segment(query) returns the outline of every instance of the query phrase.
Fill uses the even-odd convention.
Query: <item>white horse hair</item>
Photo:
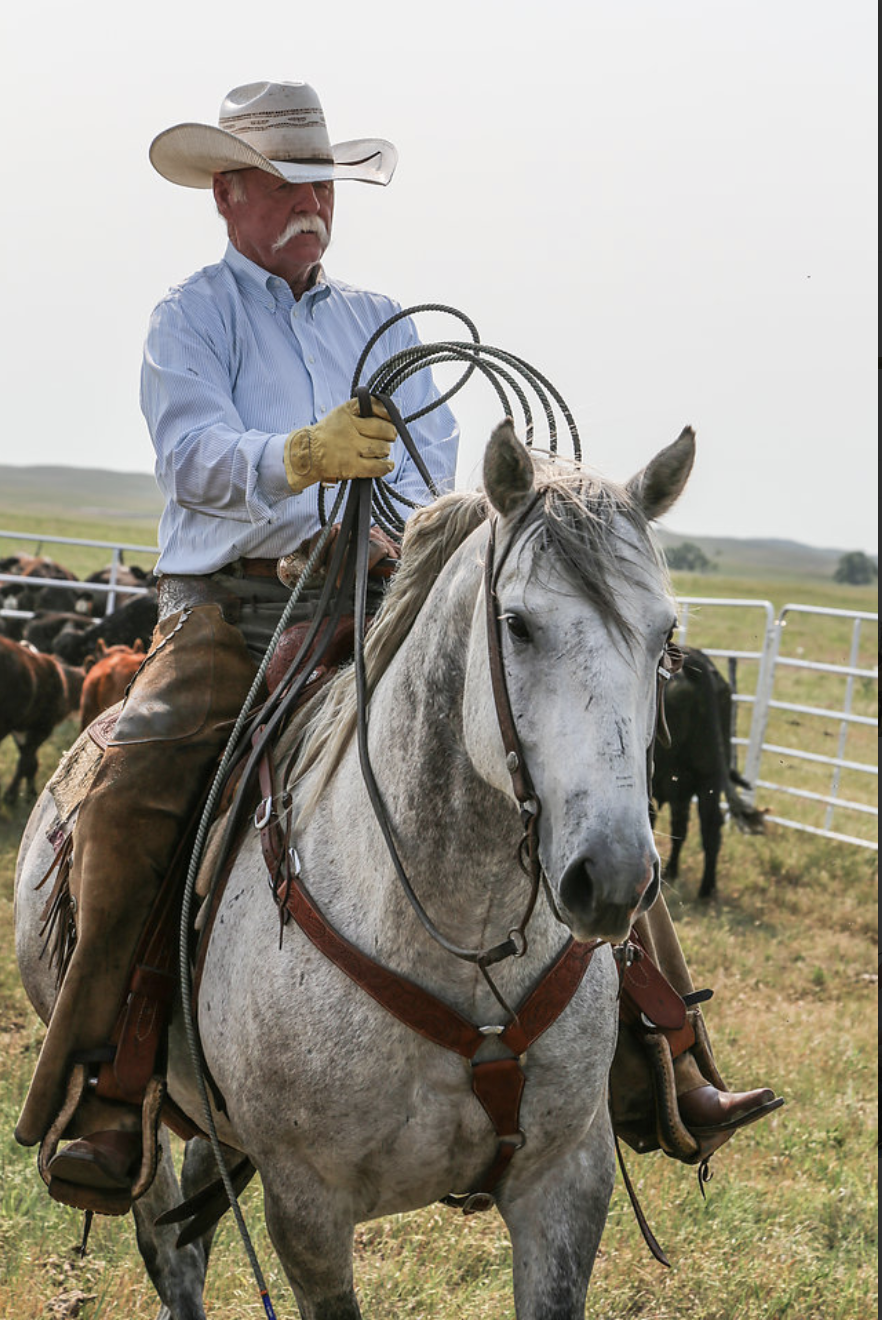
[[[526,955],[500,963],[492,973],[507,1003],[520,1003],[570,937],[618,942],[658,894],[659,864],[650,827],[647,755],[656,719],[656,672],[676,618],[670,584],[647,525],[673,505],[691,471],[695,440],[689,428],[623,488],[578,469],[538,471],[507,421],[494,432],[485,459],[485,495],[450,495],[410,521],[400,570],[368,640],[369,751],[404,867],[434,923],[460,946],[481,949],[503,940],[522,914],[529,886],[516,856],[522,832],[491,691],[482,578],[490,515],[504,561],[498,582],[504,663],[514,720],[539,800],[539,847],[548,900],[540,899],[530,923]],[[471,1089],[469,1064],[400,1023],[320,953],[291,920],[282,940],[257,833],[252,830],[241,848],[222,898],[203,972],[198,1017],[204,1055],[227,1106],[215,1118],[230,1152],[246,1152],[262,1178],[267,1226],[305,1320],[358,1320],[351,1259],[355,1224],[468,1190],[494,1159],[497,1136]],[[580,1320],[614,1179],[614,1149],[606,1095],[617,1030],[617,974],[610,946],[600,946],[571,1002],[526,1054],[521,1124],[526,1137],[498,1190],[497,1205],[511,1235],[517,1320]],[[334,929],[380,963],[419,984],[480,1027],[505,1018],[478,968],[447,953],[423,930],[398,882],[365,789],[355,744],[353,679],[341,673],[288,736],[278,763],[292,764],[294,838],[307,888]],[[181,1196],[167,1150],[155,1184],[134,1208],[140,1243],[168,1320],[202,1320],[202,1288],[210,1238],[175,1252],[175,1228],[155,1228],[152,1219]],[[23,981],[44,1017],[52,1000],[52,973],[39,959],[39,882],[48,867],[54,804],[44,793],[24,836],[17,885],[17,939]],[[204,1122],[178,1016],[170,1032],[169,1093],[198,1124]],[[206,1142],[189,1143],[183,1175],[185,1195],[216,1177]],[[490,1035],[482,1059],[506,1053]]]

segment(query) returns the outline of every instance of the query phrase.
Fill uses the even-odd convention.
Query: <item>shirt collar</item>
[[[279,277],[267,271],[243,255],[232,243],[228,243],[224,258],[239,285],[250,292],[266,307],[271,310],[277,301],[287,308],[293,305],[293,295],[287,283]],[[315,308],[331,291],[323,266],[319,266],[315,284],[301,296],[300,304],[313,313]]]

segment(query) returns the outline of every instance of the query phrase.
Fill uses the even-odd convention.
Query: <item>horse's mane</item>
[[[450,492],[412,515],[406,525],[401,548],[401,558],[379,610],[367,634],[364,650],[367,689],[370,694],[409,632],[440,571],[459,546],[489,515],[483,492]],[[297,780],[322,759],[323,771],[303,810],[309,813],[354,732],[356,721],[355,669],[351,666],[342,671],[317,697],[295,716],[288,733],[302,744],[293,770]]]
[[[638,542],[669,585],[667,572],[644,515],[624,488],[607,481],[577,465],[563,472],[557,464],[535,462],[537,498],[524,524],[524,546],[538,538],[543,549],[594,605],[608,630],[627,638],[630,629],[619,608],[612,583],[614,576],[635,579],[633,552],[623,556],[623,542],[615,521],[623,516],[637,533]],[[406,526],[399,565],[365,641],[365,670],[368,694],[373,690],[410,630],[443,566],[468,536],[486,520],[491,509],[483,492],[452,492],[412,515]],[[301,820],[312,811],[356,729],[355,669],[351,666],[342,671],[317,697],[295,716],[284,742],[288,747],[299,745],[291,779],[297,781],[315,766],[321,767],[301,813]]]

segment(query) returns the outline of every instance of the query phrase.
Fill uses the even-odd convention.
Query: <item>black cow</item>
[[[41,652],[52,653],[55,640],[63,628],[67,627],[71,631],[84,631],[94,623],[88,614],[61,612],[59,613],[40,613],[25,623],[21,639]]]
[[[655,744],[651,815],[655,824],[656,807],[670,806],[671,852],[665,868],[666,880],[677,880],[680,853],[688,831],[690,803],[696,797],[705,859],[699,898],[711,898],[716,891],[716,868],[721,842],[723,797],[727,802],[731,816],[743,832],[760,833],[764,831],[764,813],[749,806],[737,789],[751,787],[731,765],[729,756],[732,700],[732,690],[705,652],[684,646],[684,668],[666,683],[665,712],[670,735],[670,746],[666,748],[660,738]]]
[[[139,639],[147,650],[149,646],[158,615],[156,590],[150,590],[146,594],[135,597],[109,615],[81,631],[72,629],[68,624],[58,633],[52,645],[52,652],[70,665],[81,665],[87,655],[96,653],[99,639],[109,646],[120,644],[132,646]]]

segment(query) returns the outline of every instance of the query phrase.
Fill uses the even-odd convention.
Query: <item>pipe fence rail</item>
[[[879,669],[860,660],[868,648],[863,625],[878,627],[878,614],[787,603],[777,615],[773,603],[763,599],[678,596],[680,644],[697,645],[723,667],[734,694],[730,755],[734,767],[740,751],[744,753],[744,776],[752,786],[749,795],[755,801],[757,789],[802,804],[821,813],[813,820],[769,812],[766,819],[781,826],[876,850],[878,808],[866,786],[868,781],[878,782],[878,758],[867,732],[877,724],[876,718],[855,707],[869,705],[869,684],[875,701]],[[119,583],[124,553],[158,556],[156,546],[0,530],[0,538],[30,544],[86,547],[110,552],[109,582],[98,583],[0,573],[0,583],[57,587],[106,594],[106,613],[112,613],[121,590],[128,595],[145,595],[149,588]],[[784,641],[795,621],[808,626],[807,645],[812,646],[811,623],[820,620],[834,621],[849,633],[845,662],[806,655],[804,646],[795,654],[784,653]],[[836,827],[845,812],[858,819],[873,818],[873,838]],[[0,618],[32,619],[35,611],[8,606],[0,589]],[[723,642],[715,639],[710,616],[729,619]],[[747,714],[749,728],[746,736],[737,733],[741,710]],[[800,728],[799,745],[788,740],[790,727]],[[822,745],[835,737],[835,753]],[[754,681],[744,688],[745,668]],[[839,684],[842,696],[830,699]]]
[[[122,558],[124,551],[151,555],[155,561],[159,553],[157,546],[95,540],[0,530],[0,538],[35,544],[41,548],[45,544],[54,545],[66,545],[108,550],[111,554],[109,583],[85,583],[81,580],[47,578],[0,573],[0,583],[19,584],[34,587],[46,586],[66,588],[74,592],[81,591],[87,586],[88,591],[106,595],[105,613],[112,613],[115,607],[118,592],[124,588],[126,595],[145,594],[150,588],[125,584],[122,589],[119,580],[120,569],[124,567]],[[23,618],[34,618],[34,611],[21,611],[4,605],[0,610],[0,617]]]

